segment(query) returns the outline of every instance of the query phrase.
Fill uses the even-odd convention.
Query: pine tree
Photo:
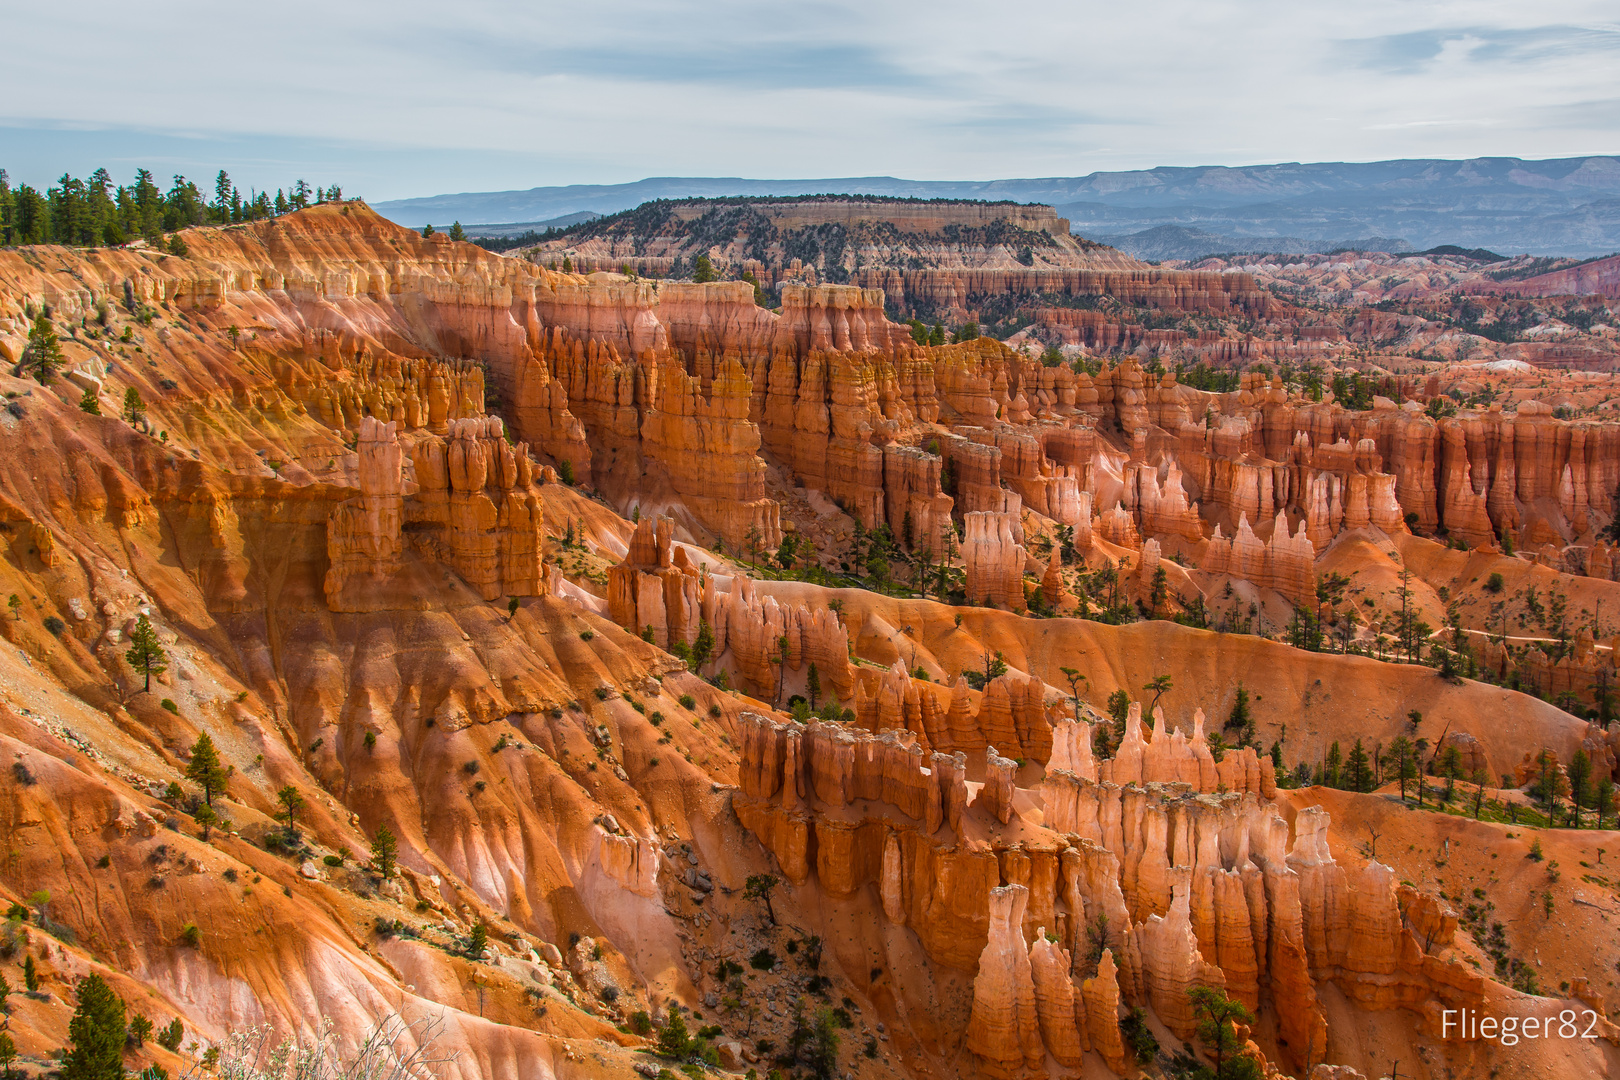
[[[217,174],[215,184],[215,202],[212,209],[212,217],[215,222],[223,223],[232,221],[232,208],[237,200],[234,187],[226,171],[222,169]]]
[[[774,909],[771,900],[771,893],[781,881],[773,874],[761,874],[748,877],[745,882],[744,897],[751,900],[762,900],[765,905],[770,924],[775,927]]]
[[[282,808],[276,816],[285,820],[287,838],[292,838],[296,836],[296,818],[299,811],[306,805],[306,801],[294,786],[287,785],[277,793],[277,799]]]
[[[1149,596],[1151,612],[1155,617],[1168,598],[1168,589],[1167,572],[1164,566],[1160,565],[1156,569],[1152,578]]]
[[[184,1027],[179,1017],[174,1017],[170,1023],[158,1031],[155,1040],[159,1045],[171,1051],[178,1051],[184,1036]]]
[[[678,1060],[683,1059],[690,1053],[692,1041],[687,1027],[678,1007],[672,1004],[669,1010],[667,1018],[657,1041],[657,1052],[662,1056]]]
[[[197,808],[193,816],[198,825],[202,828],[201,838],[205,841],[209,839],[212,829],[220,825],[221,820],[210,804],[205,802]]]
[[[1407,794],[1407,786],[1418,774],[1411,741],[1404,735],[1400,735],[1393,741],[1384,754],[1384,767],[1387,775],[1392,775],[1399,781],[1401,797],[1404,801]]]
[[[1239,728],[1238,741],[1241,745],[1253,742],[1257,725],[1250,706],[1250,695],[1241,681],[1238,685],[1234,705],[1222,729]],[[1274,759],[1280,757],[1280,747],[1278,753],[1273,755]]]
[[[477,960],[482,958],[488,943],[488,933],[487,926],[483,921],[479,921],[471,930],[468,941],[467,954],[470,958]]]
[[[213,793],[225,794],[230,773],[223,765],[209,734],[204,731],[192,748],[185,775],[202,788],[206,802],[210,807]]]
[[[23,968],[25,988],[28,992],[33,993],[38,991],[39,983],[36,963],[31,954],[24,958]]]
[[[9,1033],[0,1032],[0,1068],[3,1068],[5,1080],[13,1080],[13,1066],[18,1053],[13,1039]]]
[[[36,317],[30,330],[20,366],[24,374],[32,376],[42,385],[49,385],[54,382],[56,373],[65,363],[59,340],[49,317],[42,313]]]
[[[454,221],[448,233],[449,239],[456,242],[461,242],[466,240],[466,235],[460,221]]]
[[[1334,741],[1331,745],[1324,761],[1319,782],[1322,786],[1337,788],[1341,786],[1340,781],[1342,754],[1338,741]]]
[[[1346,764],[1345,773],[1349,791],[1366,792],[1372,789],[1372,770],[1369,763],[1369,758],[1361,739],[1357,737],[1350,751]]]
[[[1253,1024],[1253,1017],[1242,1003],[1229,998],[1223,989],[1199,986],[1188,991],[1197,1020],[1195,1033],[1214,1059],[1215,1065],[1211,1075],[1216,1080],[1258,1080],[1259,1072],[1254,1059],[1240,1056],[1244,1043],[1237,1033],[1236,1024]]]
[[[836,1075],[837,1053],[841,1038],[838,1032],[841,1025],[839,1019],[829,1007],[817,1008],[810,1036],[801,1051],[798,1059],[807,1066],[815,1080],[829,1080]]]
[[[1607,816],[1614,808],[1614,784],[1609,778],[1603,777],[1594,785],[1593,794],[1593,808],[1598,816],[1596,826],[1600,831],[1604,826],[1604,821]]]
[[[814,710],[817,706],[819,696],[821,692],[821,688],[819,672],[813,660],[809,666],[807,674],[806,689],[811,709]]]
[[[63,1080],[123,1080],[122,1052],[127,1038],[125,1005],[99,975],[89,975],[76,984],[77,1008],[69,1026],[69,1035],[72,1045],[62,1060],[61,1073]]]
[[[134,424],[145,418],[145,407],[144,402],[139,392],[134,386],[127,388],[123,401],[122,417],[127,423]]]
[[[1593,768],[1591,758],[1584,749],[1577,749],[1567,772],[1570,789],[1570,797],[1573,804],[1573,823],[1575,828],[1580,828],[1580,814],[1583,807],[1589,803],[1590,790],[1589,785],[1593,772]]]
[[[397,860],[397,839],[385,824],[379,826],[371,846],[371,858],[372,868],[384,879],[393,877]]]
[[[1148,727],[1153,727],[1152,717],[1161,697],[1173,689],[1172,677],[1168,675],[1158,675],[1143,687],[1144,692],[1150,692],[1154,695],[1151,700],[1144,708],[1144,721]]]
[[[126,661],[136,670],[144,673],[145,683],[143,692],[150,692],[150,682],[154,674],[161,675],[167,668],[167,656],[147,616],[143,613],[139,617],[135,628],[130,635],[131,647],[125,654]]]
[[[1456,779],[1461,775],[1462,767],[1460,750],[1454,745],[1447,745],[1441,755],[1440,771],[1446,780],[1445,800],[1448,804],[1454,797]]]
[[[1073,704],[1074,717],[1077,721],[1083,718],[1081,700],[1078,690],[1079,683],[1088,681],[1087,677],[1076,668],[1060,667],[1061,672],[1070,686]]]
[[[700,618],[700,623],[697,635],[691,649],[691,670],[696,673],[711,658],[716,642],[714,632],[707,620]]]

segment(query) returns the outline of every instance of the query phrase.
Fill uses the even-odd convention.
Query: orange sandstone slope
[[[1288,726],[1288,758],[1313,760],[1331,740],[1390,739],[1414,706],[1474,737],[1492,771],[1509,772],[1525,749],[1604,745],[1582,722],[1518,693],[1399,666],[1156,622],[1121,628],[745,577],[722,554],[799,531],[837,562],[852,512],[924,542],[963,516],[962,588],[1003,607],[1023,608],[1040,576],[1073,611],[1070,571],[1029,554],[1040,538],[1073,528],[1079,559],[1122,562],[1135,592],[1163,564],[1187,599],[1230,584],[1272,607],[1310,594],[1316,541],[1414,543],[1391,507],[1507,520],[1530,538],[1605,516],[1608,488],[1593,481],[1562,501],[1545,493],[1578,462],[1587,480],[1613,478],[1604,430],[1575,446],[1550,417],[1485,418],[1453,439],[1485,473],[1519,465],[1519,488],[1471,504],[1425,486],[1441,428],[1408,414],[1300,408],[1276,387],[1205,396],[1123,366],[1096,377],[1022,362],[993,341],[923,350],[883,317],[881,293],[835,285],[789,289],[781,315],[754,308],[745,288],[568,276],[393,227],[354,203],[249,226],[188,230],[189,255],[39,248],[0,253],[0,351],[18,360],[32,314],[48,307],[68,363],[49,388],[10,374],[0,481],[1,589],[20,604],[0,625],[0,733],[11,755],[9,849],[0,889],[11,900],[49,889],[50,934],[33,919],[3,946],[35,956],[45,981],[12,1015],[18,1046],[35,1061],[64,1042],[72,979],[96,969],[158,1024],[178,1015],[201,1046],[257,1023],[308,1035],[326,1015],[349,1044],[385,1015],[438,1019],[454,1076],[621,1076],[639,1060],[632,1014],[680,1002],[721,1027],[721,1061],[739,1071],[788,1037],[794,998],[849,1002],[841,1069],[868,1077],[1129,1071],[1116,1019],[1139,1006],[1166,1045],[1191,1034],[1186,988],[1218,983],[1257,1012],[1254,1052],[1295,1073],[1325,1059],[1375,1069],[1368,1032],[1423,1048],[1431,1075],[1484,1075],[1516,1057],[1442,1040],[1434,1003],[1479,1005],[1503,991],[1473,970],[1439,895],[1344,850],[1362,810],[1351,799],[1309,815],[1277,792],[1269,760],[1243,749],[1215,762],[1196,709],[1223,718],[1240,679],[1251,690],[1266,743]],[[1087,673],[1086,702],[1172,675],[1156,728],[1134,719],[1116,757],[1096,761],[1062,668]],[[234,770],[214,829],[198,822],[186,760],[205,731]],[[810,665],[856,723],[788,724],[765,703],[808,691]],[[141,614],[156,627],[170,663],[147,694],[122,657]],[[665,649],[694,642],[706,622],[735,691],[717,690]],[[400,875],[383,881],[362,866],[379,827],[399,837]],[[1011,669],[978,692],[956,676],[998,650]],[[742,893],[750,874],[782,876],[772,915]],[[303,799],[291,851],[276,820],[287,787]],[[1580,1068],[1613,1067],[1613,1039],[1576,1051]],[[1599,988],[1602,973],[1572,953],[1564,971]],[[145,398],[145,415],[115,419],[129,388]],[[1503,430],[1546,450],[1504,455]],[[148,1046],[128,1063],[186,1061]],[[465,955],[478,924],[490,931],[483,956]],[[565,467],[600,495],[556,482]],[[1194,439],[1205,408],[1226,418]]]

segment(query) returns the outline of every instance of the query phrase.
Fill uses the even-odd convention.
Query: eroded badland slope
[[[1328,1061],[1380,1076],[1395,1045],[1406,1076],[1603,1075],[1617,1066],[1616,1036],[1504,1046],[1445,1037],[1444,1009],[1600,1013],[1615,978],[1613,832],[1533,829],[1409,807],[1383,775],[1357,793],[1288,785],[1359,739],[1370,752],[1416,732],[1467,757],[1455,812],[1480,780],[1494,806],[1522,805],[1526,754],[1613,778],[1620,749],[1596,716],[1615,664],[1607,641],[1620,601],[1606,528],[1620,476],[1620,428],[1558,419],[1533,403],[1436,418],[1383,401],[1365,411],[1306,401],[1251,373],[1236,392],[1208,394],[1123,361],[1098,373],[1031,360],[990,339],[927,347],[885,317],[879,289],[786,283],[779,312],[755,306],[752,287],[576,276],[400,229],[351,202],[245,226],[186,230],[187,257],[138,249],[0,251],[1,430],[0,593],[19,598],[0,623],[4,899],[51,894],[0,942],[8,970],[32,956],[40,991],[11,997],[10,1029],[31,1072],[66,1042],[76,978],[102,972],[134,1012],[187,1030],[179,1051],[131,1046],[125,1064],[183,1069],[231,1032],[261,1024],[308,1037],[327,1016],[349,1046],[385,1017],[436,1018],[446,1077],[620,1077],[655,1060],[634,1014],[686,1009],[731,1072],[810,1069],[791,1059],[795,1001],[844,1010],[835,1073],[877,1077],[1134,1075],[1120,1020],[1136,1014],[1169,1054],[1196,1033],[1189,988],[1216,985],[1255,1014],[1250,1055],[1291,1076]],[[16,368],[40,313],[61,335],[65,364],[49,386]],[[1421,614],[1458,671],[1580,700],[1563,704],[1412,662],[1432,647],[1402,612]],[[204,733],[232,772],[210,809],[187,772]],[[169,662],[148,691],[125,657],[144,615]],[[1252,732],[1214,740],[1241,687],[1251,696]],[[1306,616],[1346,652],[1275,641]],[[383,828],[398,838],[398,873],[374,873],[372,845]],[[1506,924],[1499,966],[1489,924],[1477,887]],[[767,905],[744,890],[761,873],[780,879]],[[793,697],[848,710],[789,717]]]

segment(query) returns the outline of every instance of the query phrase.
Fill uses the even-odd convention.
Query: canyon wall
[[[1335,863],[1324,844],[1327,815],[1311,807],[1300,813],[1294,836],[1274,804],[1270,761],[1244,749],[1214,760],[1198,717],[1192,734],[1145,728],[1134,709],[1119,754],[1103,763],[1091,760],[1089,726],[1065,719],[1048,726],[1055,752],[1025,812],[1014,811],[1010,775],[992,770],[975,798],[963,784],[963,754],[926,753],[910,731],[852,732],[821,724],[783,724],[745,713],[735,813],[773,853],[787,878],[842,898],[870,885],[880,895],[889,920],[909,926],[934,962],[976,973],[967,1042],[987,1076],[1024,1076],[1045,1050],[1072,1064],[1087,1048],[1117,1056],[1117,1003],[1150,1007],[1178,1038],[1192,1039],[1196,1022],[1187,990],[1216,985],[1254,1011],[1266,1001],[1278,1016],[1280,1044],[1296,1064],[1334,1050],[1316,988],[1328,980],[1365,1008],[1410,1010],[1436,1035],[1442,1008],[1478,1007],[1485,981],[1466,967],[1438,955],[1448,949],[1455,918],[1419,938],[1402,915],[1413,894],[1376,861],[1353,873]]]

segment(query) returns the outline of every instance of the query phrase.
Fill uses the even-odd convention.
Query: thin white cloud
[[[924,179],[1083,174],[1094,170],[1176,165],[1474,155],[1558,156],[1620,151],[1620,119],[1611,103],[1620,33],[1610,4],[1570,0],[1315,5],[1267,0],[1178,0],[1152,5],[1039,0],[1016,7],[914,0],[884,3],[609,0],[588,4],[361,0],[337,5],[295,0],[265,9],[185,2],[134,18],[124,2],[81,0],[70,6],[28,5],[7,15],[10,41],[73,42],[73,49],[12,49],[0,74],[0,164],[33,183],[140,152],[231,167],[243,182],[284,185],[302,167],[378,199],[445,191],[630,180],[649,175],[833,176],[888,174]]]

